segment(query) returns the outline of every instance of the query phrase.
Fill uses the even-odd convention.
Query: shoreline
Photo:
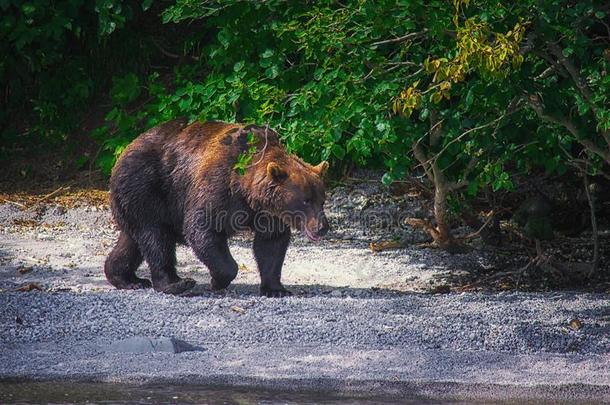
[[[314,396],[327,394],[339,397],[360,398],[414,399],[476,401],[552,401],[556,402],[592,401],[602,403],[610,400],[610,373],[597,376],[595,382],[586,383],[567,380],[557,383],[548,380],[558,378],[568,378],[568,373],[563,375],[556,373],[543,378],[531,368],[519,370],[526,376],[520,380],[500,383],[489,382],[499,370],[509,371],[505,361],[514,360],[507,356],[496,367],[478,370],[483,373],[492,373],[486,378],[465,374],[458,378],[448,379],[427,379],[422,376],[412,380],[402,371],[403,377],[385,375],[373,377],[373,373],[379,373],[379,368],[396,366],[396,364],[376,363],[375,372],[354,376],[368,365],[363,364],[349,372],[342,372],[342,377],[336,378],[312,372],[305,379],[295,375],[304,370],[296,370],[290,374],[274,372],[263,375],[250,374],[253,370],[247,367],[221,373],[193,371],[195,361],[204,369],[211,365],[204,360],[190,357],[178,371],[148,374],[137,368],[116,375],[116,370],[104,372],[73,372],[69,374],[61,372],[1,373],[0,382],[27,384],[33,382],[68,383],[73,384],[91,383],[103,385],[109,384],[130,387],[161,387],[179,391],[181,386],[185,391],[200,389],[247,390],[289,393]],[[538,369],[545,365],[551,365],[560,358],[553,356],[542,358],[530,355],[519,358],[521,364],[532,361]],[[124,357],[125,362],[137,361],[142,367],[155,367],[167,360],[165,355],[153,359]],[[220,356],[214,363],[237,361],[233,357]],[[414,353],[401,351],[388,353],[389,357]],[[582,365],[582,361],[591,362],[577,356],[574,360]],[[482,361],[480,352],[474,356]],[[492,358],[498,353],[486,353]],[[443,358],[443,353],[437,353],[438,358]],[[468,356],[474,353],[463,353]]]

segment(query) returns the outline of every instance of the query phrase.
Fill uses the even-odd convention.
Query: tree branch
[[[434,183],[434,176],[429,167],[429,163],[427,158],[418,140],[413,144],[412,148],[414,155],[421,165],[426,175],[431,182]]]
[[[569,132],[573,134],[576,140],[589,151],[597,155],[610,164],[610,150],[605,150],[600,147],[589,139],[587,139],[582,135],[580,131],[573,122],[565,118],[551,115],[545,112],[542,103],[537,95],[530,95],[529,100],[530,105],[540,118],[548,122],[560,125],[566,128]]]
[[[424,29],[421,31],[407,34],[403,36],[395,38],[379,41],[371,43],[370,46],[376,46],[390,44],[405,42],[406,41],[419,38],[424,36],[428,31],[428,29]]]
[[[434,109],[430,109],[430,121],[431,127],[429,133],[429,140],[430,138],[429,144],[431,148],[435,146],[439,143],[442,134],[442,130],[441,126],[444,120],[442,119],[439,120],[437,111]]]
[[[192,60],[199,61],[199,57],[194,56],[190,55],[181,55],[173,53],[163,48],[155,39],[151,40],[152,43],[164,56],[175,59],[187,58],[191,58]]]
[[[459,181],[449,183],[447,187],[448,191],[451,192],[455,191],[467,185],[471,182],[467,178],[476,165],[478,161],[477,157],[473,157],[469,162],[463,173],[463,179]]]
[[[558,60],[568,73],[585,100],[595,115],[598,116],[599,111],[593,99],[593,94],[586,82],[581,76],[577,67],[563,54],[563,50],[554,42],[547,42],[547,46],[551,52]],[[601,132],[602,135],[608,146],[610,146],[610,131],[606,130]]]
[[[514,109],[510,111],[510,103],[509,108],[505,111],[503,115],[487,123],[467,130],[449,142],[435,155],[433,159],[437,160],[443,152],[444,152],[453,144],[460,141],[467,135],[473,132],[486,128],[495,124],[499,122],[508,115],[512,114],[520,109]]]
[[[585,82],[580,75],[578,70],[571,61],[564,56],[563,51],[555,42],[547,42],[547,45],[552,54],[555,56],[568,73],[587,102],[596,113],[597,106],[592,102],[593,96],[591,91]]]

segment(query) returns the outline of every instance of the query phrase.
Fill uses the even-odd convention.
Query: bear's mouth
[[[312,232],[305,226],[304,228],[304,232],[307,237],[312,241],[316,242],[320,240],[320,236]]]

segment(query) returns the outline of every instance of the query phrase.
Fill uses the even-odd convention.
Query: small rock
[[[66,212],[66,208],[62,206],[58,205],[54,210],[53,213],[56,215],[64,215]]]
[[[39,285],[35,283],[28,283],[16,289],[16,291],[25,292],[29,292],[37,290],[38,291],[43,291],[42,287]]]
[[[235,305],[230,307],[231,310],[237,313],[242,314],[246,313],[246,310],[239,306]]]
[[[333,290],[330,294],[331,297],[337,298],[341,298],[343,295],[341,290]]]
[[[135,336],[124,340],[116,341],[108,346],[106,351],[117,353],[147,353],[158,352],[179,353],[189,351],[201,351],[202,349],[192,345],[179,339],[163,337],[159,338],[152,338],[140,336]]]
[[[572,329],[576,331],[582,329],[583,325],[582,321],[576,318],[575,318],[571,320],[569,324],[571,328]]]
[[[32,266],[21,266],[18,268],[18,272],[21,274],[25,274],[30,272],[34,269],[33,268]]]
[[[450,286],[445,284],[446,285],[438,285],[430,289],[430,293],[433,294],[447,294],[451,292]]]

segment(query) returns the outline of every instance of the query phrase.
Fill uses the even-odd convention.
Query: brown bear
[[[105,262],[105,274],[110,283],[120,289],[152,288],[166,293],[179,294],[193,287],[196,281],[177,276],[175,251],[176,243],[188,244],[210,271],[212,289],[224,289],[237,276],[238,266],[229,251],[227,239],[239,230],[254,230],[253,250],[261,278],[260,295],[280,297],[292,294],[280,282],[282,268],[292,228],[302,231],[309,239],[317,240],[328,232],[328,223],[324,213],[325,189],[322,178],[329,165],[324,161],[315,167],[286,152],[280,142],[278,134],[268,127],[212,122],[188,124],[185,119],[176,119],[153,128],[142,134],[128,146],[114,167],[110,181],[111,209],[120,231],[119,240]],[[138,277],[135,272],[144,259],[149,264],[152,282]],[[241,174],[234,167],[240,157],[251,156],[251,161]]]

